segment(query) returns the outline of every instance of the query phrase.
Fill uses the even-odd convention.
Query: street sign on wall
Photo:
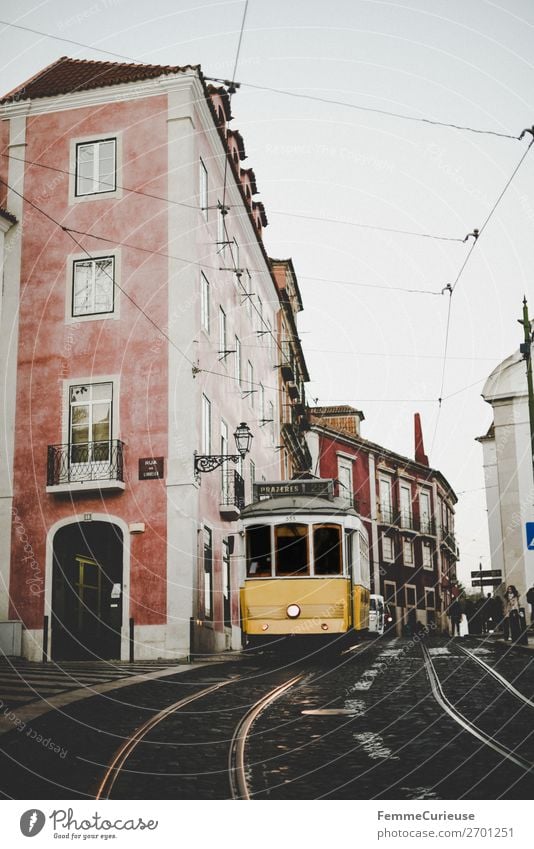
[[[164,457],[151,457],[147,458],[139,458],[139,480],[163,479],[164,473]]]
[[[534,522],[526,522],[526,529],[527,549],[534,551]]]
[[[502,571],[495,569],[493,570],[480,570],[471,572],[471,578],[502,578]]]

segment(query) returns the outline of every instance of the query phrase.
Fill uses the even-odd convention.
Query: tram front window
[[[276,576],[300,576],[309,574],[308,539],[308,525],[292,524],[275,526]]]
[[[314,526],[314,543],[315,575],[340,575],[342,572],[342,561],[341,528],[337,525],[324,524]]]
[[[248,528],[246,532],[247,544],[247,577],[271,577],[271,555],[270,526],[253,526]]]

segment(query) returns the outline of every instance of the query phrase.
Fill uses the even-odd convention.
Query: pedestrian
[[[526,595],[526,599],[531,608],[530,616],[530,620],[531,624],[534,624],[534,584],[528,591]]]
[[[495,627],[493,617],[493,601],[492,596],[489,592],[486,598],[483,602],[480,609],[482,633],[486,635],[493,631]]]
[[[449,607],[448,611],[448,615],[451,621],[451,628],[452,634],[450,635],[454,638],[456,630],[458,638],[460,635],[460,624],[462,616],[462,611],[460,603],[456,597]]]
[[[520,599],[519,593],[514,585],[510,585],[506,588],[505,597],[505,616],[508,620],[508,626],[509,640],[516,642],[522,639],[522,635],[525,630],[524,613],[521,616]]]

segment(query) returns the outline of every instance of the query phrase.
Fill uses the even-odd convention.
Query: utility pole
[[[523,319],[517,320],[523,325],[524,331],[524,341],[520,346],[520,350],[526,363],[526,367],[528,391],[529,414],[531,441],[531,461],[534,465],[534,392],[532,370],[532,362],[531,351],[532,335],[527,303],[526,296],[524,296],[523,305]]]

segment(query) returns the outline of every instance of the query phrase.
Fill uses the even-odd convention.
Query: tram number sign
[[[148,458],[139,458],[139,480],[143,480],[162,479],[164,475],[164,457],[150,457]]]

